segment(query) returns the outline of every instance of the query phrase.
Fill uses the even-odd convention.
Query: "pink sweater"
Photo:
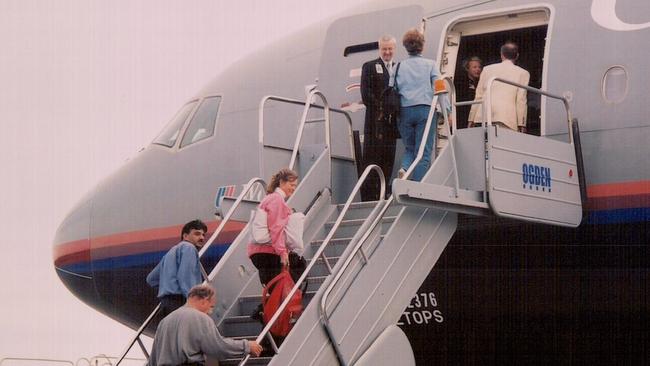
[[[267,195],[258,206],[262,209],[267,212],[267,223],[272,243],[268,244],[248,243],[247,253],[249,257],[254,254],[265,253],[280,255],[287,253],[286,243],[285,245],[286,237],[284,233],[284,229],[288,222],[288,218],[292,212],[291,208],[286,204],[282,192],[278,192],[279,188],[274,192]]]

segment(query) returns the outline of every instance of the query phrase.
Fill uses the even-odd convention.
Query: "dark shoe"
[[[251,319],[258,321],[264,325],[263,316],[263,306],[264,305],[260,304],[258,306],[252,314],[250,315]]]

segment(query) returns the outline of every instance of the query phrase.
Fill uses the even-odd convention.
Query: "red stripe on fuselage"
[[[55,266],[59,267],[60,266],[71,263],[86,262],[90,261],[90,241],[87,239],[83,239],[74,241],[53,246],[53,257]]]
[[[591,185],[587,187],[588,205],[589,210],[607,210],[633,208],[641,208],[650,207],[650,181],[636,181],[632,182],[622,182],[603,184]]]
[[[153,252],[168,250],[172,246],[179,242],[182,225],[122,233],[113,234],[90,239],[79,240],[57,245],[53,248],[55,266],[62,266],[85,261]],[[246,224],[242,222],[230,221],[225,226],[222,232],[212,245],[229,243],[233,241]],[[217,228],[219,221],[208,222],[208,233],[206,241]]]

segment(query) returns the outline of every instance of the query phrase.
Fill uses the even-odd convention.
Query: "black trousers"
[[[371,164],[375,164],[379,166],[383,172],[386,180],[386,193],[390,195],[390,188],[391,178],[395,157],[397,133],[391,126],[388,121],[377,121],[376,124],[382,124],[382,129],[375,125],[364,137],[363,155],[362,164],[364,168]],[[363,201],[374,201],[379,199],[380,187],[380,180],[375,172],[372,171],[361,188],[361,196]],[[391,120],[395,117],[391,116]]]
[[[253,264],[258,270],[258,274],[261,282],[264,286],[281,272],[282,268],[281,260],[279,256],[275,254],[265,253],[258,253],[250,256],[250,258]]]
[[[267,253],[259,253],[257,254],[253,254],[250,258],[255,267],[258,269],[258,274],[262,285],[265,285],[275,277],[282,271],[282,266],[279,255]],[[289,270],[292,278],[295,283],[306,269],[306,262],[304,258],[291,251],[289,254]]]
[[[175,294],[173,295],[166,295],[160,298],[161,306],[160,312],[161,318],[165,317],[175,310],[183,306],[186,302],[186,298],[182,295]]]

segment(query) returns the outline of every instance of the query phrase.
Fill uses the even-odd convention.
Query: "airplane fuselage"
[[[647,41],[650,37],[650,3],[607,0],[580,1],[453,1],[449,0],[385,8],[372,4],[357,14],[318,24],[265,48],[230,67],[190,99],[174,135],[173,123],[151,144],[85,196],[62,223],[54,241],[54,261],[59,277],[77,297],[110,317],[132,327],[137,327],[156,305],[156,296],[143,280],[165,252],[178,241],[182,224],[199,217],[216,229],[215,199],[220,187],[240,187],[252,177],[272,174],[260,166],[259,102],[269,94],[304,100],[306,87],[315,84],[335,107],[360,101],[356,71],[363,61],[378,57],[376,49],[344,55],[346,47],[370,43],[386,32],[399,38],[409,25],[417,28],[425,18],[425,56],[438,60],[443,74],[458,80],[461,60],[479,51],[486,63],[493,63],[501,41],[514,37],[521,46],[521,65],[531,72],[531,85],[569,98],[572,116],[580,123],[588,196],[588,215],[577,230],[530,224],[503,219],[462,217],[458,231],[400,321],[410,339],[419,363],[476,364],[622,364],[649,359],[647,344],[650,333],[648,226],[650,219],[650,149],[650,115]],[[567,139],[567,119],[562,105],[549,99],[529,96],[529,119],[535,122],[538,134],[557,139]],[[212,268],[246,223],[233,221],[208,252],[204,264]],[[270,118],[265,126],[286,131],[286,140],[276,141],[275,145],[290,145],[300,116],[291,110],[286,121]],[[200,113],[213,117],[214,134],[187,125]],[[355,130],[363,131],[363,110],[351,113]],[[405,58],[406,52],[398,46],[397,59]],[[333,152],[347,148],[333,144]]]

